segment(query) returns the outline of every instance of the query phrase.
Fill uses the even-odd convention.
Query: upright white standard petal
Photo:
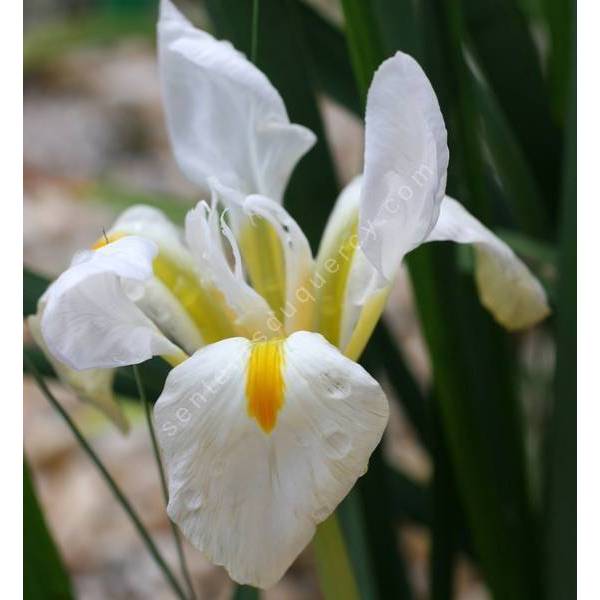
[[[476,219],[458,201],[446,196],[442,203],[438,222],[426,241],[452,241],[460,243],[474,244],[476,257],[475,268],[475,277],[482,304],[492,313],[496,320],[508,329],[513,330],[529,327],[546,317],[550,312],[545,292],[540,283],[524,264],[509,247]]]
[[[82,401],[93,406],[103,413],[122,433],[127,433],[129,429],[129,422],[115,398],[112,389],[114,374],[114,369],[90,369],[82,371],[75,370],[55,359],[47,347],[42,336],[40,323],[45,304],[45,298],[43,298],[38,305],[38,314],[29,316],[27,320],[29,329],[34,340],[51,364],[57,375],[62,382],[73,390]]]
[[[381,438],[388,416],[388,403],[379,385],[363,368],[348,359],[316,333],[298,332],[286,339],[254,344],[243,338],[228,339],[203,348],[169,374],[163,392],[155,406],[157,431],[168,475],[169,493],[168,513],[192,543],[216,563],[224,565],[234,580],[266,589],[276,583],[313,536],[316,525],[328,517],[367,468],[369,457]]]
[[[227,42],[215,40],[211,35],[197,29],[167,0],[162,0],[158,30],[160,73],[168,127],[175,155],[182,170],[190,180],[207,187],[209,178],[214,177],[221,185],[244,194],[259,193],[280,201],[294,166],[315,142],[315,135],[304,127],[290,123],[283,101],[265,75]]]
[[[375,74],[368,95],[366,113],[364,177],[361,199],[359,229],[362,249],[370,261],[389,282],[394,278],[403,256],[422,242],[436,223],[440,204],[445,191],[448,154],[446,130],[437,99],[429,81],[417,62],[408,55],[398,52],[395,56],[383,62]]]
[[[106,368],[139,363],[155,355],[182,356],[182,351],[162,334],[153,323],[134,303],[127,295],[123,285],[123,280],[143,282],[153,276],[152,262],[157,252],[157,245],[150,240],[130,235],[96,250],[85,251],[76,256],[70,268],[61,275],[48,289],[41,327],[44,340],[53,356],[73,369]]]

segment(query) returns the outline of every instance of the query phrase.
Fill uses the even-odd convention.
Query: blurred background
[[[572,372],[575,317],[573,260],[575,195],[569,179],[574,159],[570,151],[571,25],[574,8],[569,2],[489,0],[447,4],[441,1],[261,0],[258,63],[283,95],[292,120],[309,126],[320,135],[320,143],[301,164],[290,185],[286,204],[315,244],[339,188],[362,170],[362,101],[374,67],[399,48],[419,58],[438,93],[448,127],[451,158],[449,190],[513,246],[545,284],[555,312],[552,319],[530,331],[509,337],[479,308],[472,284],[472,259],[467,249],[438,248],[417,253],[397,281],[385,318],[365,356],[364,365],[385,384],[393,413],[382,447],[375,453],[370,470],[342,508],[342,518],[365,598],[460,598],[574,598],[574,385]],[[67,266],[74,252],[93,243],[125,207],[138,203],[154,204],[179,223],[199,194],[177,169],[168,143],[160,97],[155,46],[156,2],[140,0],[24,0],[24,314],[32,313],[40,290]],[[69,576],[74,597],[85,599],[163,599],[174,597],[121,508],[28,373],[24,374],[24,432],[26,461],[49,530]],[[46,364],[49,384],[137,509],[164,556],[175,566],[176,558],[142,410],[135,398],[122,398],[133,428],[126,437],[52,378]],[[176,3],[197,25],[227,38],[247,53],[250,41],[252,2],[186,0]],[[321,599],[310,547],[276,587],[261,596],[270,599]],[[185,549],[199,598],[227,598],[250,590],[235,590],[225,573],[187,545]],[[26,555],[25,577],[41,577],[28,566]],[[33,343],[25,327],[25,346]]]

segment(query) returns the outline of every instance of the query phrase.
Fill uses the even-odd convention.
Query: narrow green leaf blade
[[[361,110],[360,100],[348,54],[344,35],[337,27],[329,22],[303,0],[295,0],[299,20],[306,42],[305,47],[307,51],[310,69],[317,87],[338,102],[356,114],[360,114]]]
[[[566,156],[563,187],[563,211],[561,241],[559,300],[557,308],[557,361],[555,381],[555,398],[549,438],[546,495],[547,504],[545,549],[546,557],[547,599],[559,600],[576,596],[577,588],[577,360],[577,256],[576,153],[577,149],[576,104],[576,88],[575,69],[572,73],[569,124],[569,134]],[[574,51],[572,60],[575,64]]]
[[[516,136],[525,156],[530,164],[553,217],[557,216],[560,163],[561,137],[552,117],[539,57],[526,20],[514,0],[466,0],[462,5],[465,17],[467,31],[479,62]]]
[[[232,600],[258,600],[260,596],[257,589],[249,586],[241,585],[237,585],[232,596]]]
[[[512,384],[508,349],[505,337],[480,306],[471,279],[459,276],[451,247],[423,247],[408,259],[423,325],[434,367],[435,395],[450,447],[462,498],[466,508],[476,547],[493,593],[498,597],[529,598],[538,596],[537,536],[530,512],[518,405]],[[449,180],[450,193],[462,192],[458,195],[479,216],[490,224],[485,175],[481,163],[479,142],[468,121],[473,113],[473,99],[469,91],[469,79],[462,53],[462,24],[458,4],[437,1],[423,2],[424,63],[441,103],[449,133],[449,144],[455,153]],[[344,0],[344,6],[351,45],[361,38],[350,31],[355,27],[365,36],[365,27],[375,19],[354,20],[354,12],[346,9],[359,0]],[[366,82],[384,56],[371,64],[356,60],[355,67],[363,70],[358,80]],[[361,3],[361,11],[368,10],[370,3]],[[374,39],[378,39],[378,30],[370,32]]]
[[[392,506],[392,496],[390,492],[389,472],[384,461],[382,450],[380,445],[371,456],[367,473],[358,480],[358,488],[365,518],[366,535],[371,556],[379,598],[384,599],[388,598],[409,599],[413,597],[411,588],[409,584],[406,565],[400,553],[397,535],[397,524],[395,520],[395,512]]]
[[[23,533],[24,563],[24,600],[70,600],[73,596],[69,579],[58,551],[49,531],[38,500],[35,491],[26,460],[24,458],[23,467],[23,518],[24,522]]]
[[[568,99],[568,83],[571,77],[571,71],[574,67],[571,58],[571,52],[575,30],[574,16],[575,16],[576,3],[571,0],[542,0],[541,5],[550,38],[549,42],[548,76],[554,114],[559,124],[564,124],[566,115]]]
[[[23,316],[25,317],[37,313],[37,303],[49,284],[48,279],[41,275],[26,267],[23,267]]]

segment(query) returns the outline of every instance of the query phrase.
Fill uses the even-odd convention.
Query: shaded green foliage
[[[73,596],[70,582],[59,553],[49,531],[38,500],[27,463],[24,458],[23,465],[23,530],[24,592],[23,596],[25,600],[70,600]]]

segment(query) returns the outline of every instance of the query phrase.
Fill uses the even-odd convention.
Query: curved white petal
[[[175,295],[156,275],[144,281],[128,280],[122,280],[121,284],[128,298],[133,301],[143,312],[159,329],[165,336],[172,340],[190,355],[205,344],[200,331],[192,318]]]
[[[146,205],[135,205],[124,210],[107,233],[108,239],[113,240],[125,235],[137,235],[154,241],[158,246],[161,263],[157,269],[154,262],[155,276],[142,282],[132,280],[126,284],[127,294],[160,329],[166,335],[190,354],[203,345],[204,341],[200,327],[178,296],[182,293],[182,286],[177,284],[178,276],[173,274],[174,270],[186,272],[189,282],[199,287],[200,283],[196,276],[194,262],[191,254],[183,242],[183,230],[172,223],[160,209]],[[160,278],[166,271],[169,275],[169,282],[173,281],[170,289]],[[99,245],[104,242],[100,238]]]
[[[358,218],[360,203],[360,199],[363,181],[363,175],[358,175],[345,186],[339,195],[332,211],[330,215],[321,240],[317,257],[317,265],[323,264],[326,259],[332,257],[338,252],[340,239],[346,236],[353,228],[354,224]]]
[[[144,237],[153,241],[158,245],[161,252],[167,252],[170,257],[184,265],[189,266],[193,265],[193,259],[184,244],[184,238],[182,229],[173,224],[171,220],[160,210],[154,207],[146,205],[133,205],[121,213],[108,232],[109,238],[113,234],[117,236],[125,234]]]
[[[344,188],[337,201],[326,228],[319,251],[314,279],[320,287],[317,324],[320,330],[348,356],[356,360],[364,348],[380,315],[387,297],[388,285],[362,251],[357,233],[358,211],[363,179],[360,175]]]
[[[114,375],[114,369],[90,369],[82,371],[75,370],[55,359],[48,349],[42,336],[40,322],[44,309],[45,301],[41,301],[38,307],[38,313],[28,317],[27,322],[33,339],[49,361],[62,382],[73,390],[82,401],[90,404],[100,411],[123,433],[127,433],[129,429],[129,422],[113,395],[112,386]]]
[[[381,276],[366,257],[361,248],[357,248],[353,260],[346,287],[341,322],[339,346],[346,354],[345,350],[349,344],[365,307],[371,304],[374,297],[379,297],[383,294],[383,301],[380,305],[380,313],[373,317],[373,328],[383,310],[390,286]]]
[[[417,62],[408,55],[398,52],[395,56],[383,62],[375,74],[368,94],[366,115],[364,176],[360,212],[360,233],[361,245],[367,257],[389,282],[394,278],[403,256],[423,241],[436,223],[440,204],[445,191],[448,154],[444,121],[434,92],[429,81]]]
[[[232,317],[239,331],[243,331],[246,336],[251,338],[269,336],[280,332],[279,324],[275,323],[273,330],[269,328],[271,312],[265,300],[245,282],[239,263],[239,253],[233,235],[226,234],[226,238],[231,245],[234,257],[238,257],[232,271],[223,249],[221,233],[222,224],[216,206],[209,207],[206,202],[202,201],[186,215],[186,239],[204,281],[220,291],[232,313]]]
[[[190,541],[216,563],[224,565],[234,580],[265,588],[275,584],[313,536],[316,525],[328,517],[367,468],[369,456],[381,438],[388,416],[387,401],[379,385],[363,368],[343,356],[318,333],[297,332],[281,343],[283,400],[272,429],[267,433],[249,413],[249,383],[257,363],[267,370],[275,363],[252,361],[256,347],[243,338],[230,339],[205,347],[170,373],[163,392],[155,406],[155,419],[169,480],[169,514]]]
[[[209,177],[215,177],[222,185],[246,194],[259,193],[280,201],[291,172],[298,161],[315,142],[315,135],[304,127],[290,123],[283,101],[264,74],[253,65],[228,42],[218,41],[206,32],[197,29],[167,0],[162,0],[158,34],[160,70],[168,127],[175,155],[181,168],[190,180],[207,187]]]
[[[284,263],[285,295],[282,316],[286,333],[289,334],[295,331],[309,328],[314,307],[314,293],[309,278],[312,272],[314,263],[309,243],[300,227],[284,208],[269,198],[257,195],[251,195],[244,202],[243,209],[249,217],[258,216],[264,218],[273,228],[279,240],[280,247],[283,251]]]
[[[426,241],[452,241],[460,243],[474,244],[476,260],[475,267],[475,277],[482,304],[492,313],[496,320],[508,329],[513,330],[529,327],[546,317],[550,312],[545,292],[541,284],[509,247],[476,219],[458,201],[446,196],[442,203],[438,222]]]
[[[182,355],[181,350],[167,339],[126,294],[121,279],[144,282],[153,276],[152,263],[157,251],[156,244],[150,240],[134,236],[127,236],[94,251],[83,252],[76,256],[71,267],[56,280],[47,291],[46,304],[41,323],[43,337],[51,353],[60,361],[75,369],[106,368],[139,363],[156,355]]]

